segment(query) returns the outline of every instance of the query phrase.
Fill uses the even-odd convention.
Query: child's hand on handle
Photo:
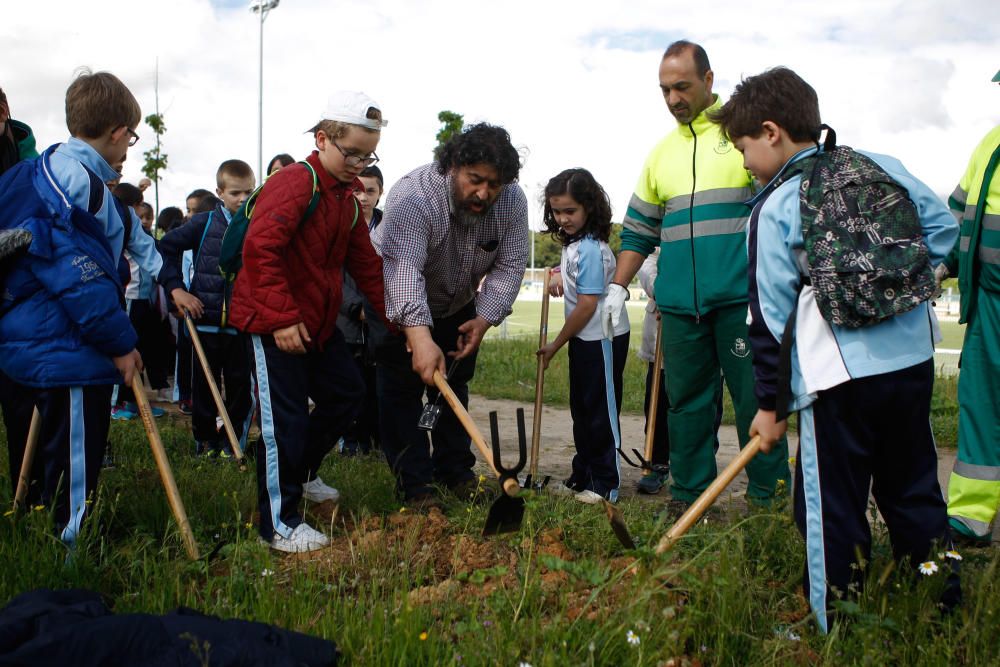
[[[174,303],[180,312],[195,319],[200,318],[204,312],[204,306],[200,299],[183,289],[176,288],[171,291],[171,297]]]
[[[774,445],[780,438],[784,436],[787,430],[787,419],[777,423],[775,411],[771,411],[759,409],[754,418],[749,430],[750,438],[759,435],[761,439],[761,452],[766,454],[771,452]]]
[[[312,342],[304,323],[300,322],[301,323],[277,330],[273,334],[274,339],[278,349],[284,352],[292,354],[306,354],[306,345]]]
[[[600,312],[604,337],[608,339],[614,339],[614,331],[620,321],[623,307],[625,302],[628,298],[629,294],[626,288],[616,283],[610,283]]]
[[[561,267],[558,266],[551,269],[551,274],[549,284],[549,295],[552,297],[561,297],[564,295],[563,282],[561,278]]]
[[[467,321],[458,327],[459,334],[456,351],[448,354],[455,359],[460,359],[468,357],[478,350],[486,331],[493,325],[479,315],[473,319]]]
[[[536,350],[536,356],[541,358],[543,365],[543,369],[547,370],[551,359],[558,350],[560,346],[556,345],[554,341]]]
[[[113,358],[113,363],[122,376],[126,385],[130,386],[132,382],[134,374],[142,371],[143,365],[141,357],[137,350],[135,349],[125,355]]]

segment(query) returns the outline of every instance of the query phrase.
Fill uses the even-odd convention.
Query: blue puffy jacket
[[[26,254],[10,263],[1,279],[3,291],[0,307],[0,369],[17,382],[34,387],[49,387],[111,384],[122,381],[111,357],[125,355],[135,348],[137,337],[122,306],[123,291],[117,268],[117,261],[97,219],[89,212],[74,205],[52,176],[49,148],[39,159],[21,162],[0,177],[0,229],[25,228],[34,236]]]

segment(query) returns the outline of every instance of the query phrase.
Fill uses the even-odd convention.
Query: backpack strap
[[[214,210],[209,212],[206,224],[195,252],[194,251],[192,266],[194,271],[197,272],[198,263],[205,239],[213,221]]]

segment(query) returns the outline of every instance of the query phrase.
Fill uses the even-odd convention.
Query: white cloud
[[[569,166],[586,166],[606,186],[620,215],[647,151],[675,124],[663,106],[656,79],[659,54],[671,38],[685,36],[705,44],[716,73],[716,91],[726,95],[741,77],[781,63],[791,67],[812,83],[819,93],[823,115],[846,144],[895,154],[942,195],[952,190],[974,145],[1000,118],[1000,90],[988,81],[999,66],[993,46],[1000,36],[996,3],[974,0],[958,8],[926,0],[883,2],[844,0],[831,4],[791,2],[751,3],[727,0],[673,7],[656,0],[620,3],[512,0],[503,4],[483,1],[284,0],[265,20],[264,161],[280,151],[303,157],[311,148],[311,138],[303,132],[315,122],[329,92],[342,88],[362,88],[382,104],[389,122],[378,151],[388,183],[430,159],[440,109],[462,112],[467,121],[488,120],[507,126],[515,144],[530,150],[521,179],[532,201],[550,176]],[[14,115],[33,126],[41,146],[64,140],[63,93],[78,65],[114,71],[134,90],[146,114],[154,108],[153,70],[158,57],[160,108],[168,125],[163,144],[171,165],[161,184],[161,205],[181,205],[187,191],[212,185],[218,162],[235,157],[257,164],[258,21],[246,4],[200,0],[73,1],[35,0],[6,13],[0,32],[7,62],[0,83],[10,97]],[[126,166],[126,180],[138,180],[143,151],[152,146],[152,132],[146,126]]]

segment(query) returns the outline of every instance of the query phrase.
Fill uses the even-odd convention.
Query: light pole
[[[259,15],[259,94],[258,99],[259,103],[258,116],[258,168],[257,172],[259,181],[261,184],[264,179],[262,157],[263,100],[263,31],[264,21],[269,11],[278,7],[280,0],[253,0],[250,9]]]

